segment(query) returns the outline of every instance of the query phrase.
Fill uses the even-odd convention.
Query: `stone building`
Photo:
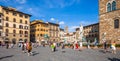
[[[29,37],[30,31],[29,33],[30,27],[29,28],[30,22],[30,17],[31,15],[24,13],[19,11],[14,8],[10,7],[0,6],[0,22],[1,20],[0,27],[0,36],[4,37],[3,38],[2,42],[3,41],[16,42],[20,42],[29,41],[30,35]]]
[[[102,40],[106,40],[110,42],[111,41],[116,41],[120,43],[119,39],[120,41],[120,0],[99,0],[99,33],[100,39],[99,39],[101,42],[102,44]]]
[[[84,34],[83,34],[87,42],[89,40],[91,43],[95,41],[95,38],[98,42],[99,40],[99,23],[94,23],[96,24],[91,24],[83,27]],[[76,28],[76,40],[79,40],[79,36],[80,36],[79,32],[79,28]]]
[[[84,35],[86,39],[86,41],[94,42],[96,38],[97,42],[99,39],[99,23],[94,23],[96,24],[92,24],[90,25],[84,26]]]
[[[49,40],[52,41],[59,41],[60,40],[59,35],[59,24],[48,22],[49,32]]]

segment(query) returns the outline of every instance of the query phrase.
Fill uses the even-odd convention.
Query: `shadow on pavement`
[[[0,57],[0,60],[7,58],[10,58],[14,56],[15,55],[10,55],[8,56]]]
[[[120,59],[116,58],[108,58],[108,60],[113,61],[120,61]]]
[[[35,51],[32,52],[33,56],[40,54],[39,53]]]

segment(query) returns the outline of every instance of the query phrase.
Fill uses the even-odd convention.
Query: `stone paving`
[[[20,48],[13,48],[7,49],[0,47],[0,61],[120,61],[120,50],[117,50],[117,54],[113,54],[109,52],[105,53],[104,53],[102,49],[84,49],[81,51],[77,51],[69,48],[63,49],[57,48],[57,51],[55,52],[51,52],[51,49],[48,47],[43,47],[33,48],[33,56],[28,56],[27,53],[23,53]]]

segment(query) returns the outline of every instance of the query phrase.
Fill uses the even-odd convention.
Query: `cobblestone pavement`
[[[78,51],[71,49],[68,48],[64,49],[57,48],[57,51],[55,52],[51,52],[51,49],[48,47],[42,47],[34,48],[32,52],[33,52],[33,56],[28,56],[27,53],[23,53],[20,48],[7,49],[0,47],[0,61],[120,61],[120,50],[117,50],[117,54],[113,54],[109,52],[105,53],[104,53],[102,49],[83,49],[82,51]]]

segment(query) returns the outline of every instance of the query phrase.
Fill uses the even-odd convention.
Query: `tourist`
[[[116,42],[115,41],[111,43],[112,53],[115,54],[116,54],[116,49],[115,45],[116,47]]]
[[[33,53],[31,53],[32,47],[32,43],[30,42],[28,42],[27,47],[28,52],[28,56],[29,56]]]
[[[104,41],[103,45],[104,47],[104,52],[107,52],[107,41]]]
[[[24,54],[25,50],[25,45],[23,41],[22,46],[22,51]]]
[[[55,52],[55,47],[53,43],[51,45],[52,52]]]
[[[9,47],[9,42],[6,42],[6,49],[10,48]]]
[[[56,51],[56,43],[55,42],[53,43],[54,47],[54,51]]]

